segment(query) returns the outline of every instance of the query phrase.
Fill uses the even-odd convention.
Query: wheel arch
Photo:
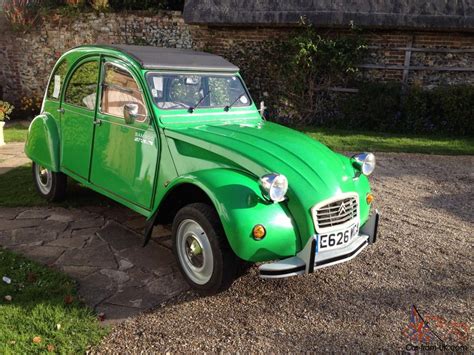
[[[157,209],[158,212],[155,220],[155,224],[168,224],[172,223],[174,217],[179,210],[186,205],[199,202],[208,204],[215,209],[215,205],[209,196],[207,191],[197,184],[187,181],[183,181],[173,185],[163,197],[160,202]]]
[[[201,171],[177,178],[168,185],[168,190],[163,196],[157,208],[150,219],[150,225],[170,223],[179,208],[193,202],[205,202],[215,209],[225,232],[229,244],[236,255],[245,261],[263,261],[295,255],[300,245],[300,240],[297,228],[289,211],[285,204],[269,203],[262,199],[257,179],[246,172],[223,168],[215,168]],[[256,241],[252,235],[252,229],[257,224],[264,224],[267,229],[268,236],[262,240]]]

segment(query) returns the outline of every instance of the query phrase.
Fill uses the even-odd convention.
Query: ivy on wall
[[[347,35],[330,36],[321,36],[312,26],[302,23],[301,28],[283,40],[264,40],[255,47],[255,43],[243,43],[231,49],[226,55],[229,60],[238,64],[255,99],[259,101],[264,99],[270,115],[297,125],[313,124],[320,111],[328,111],[331,102],[326,99],[334,96],[328,89],[334,86],[345,86],[354,81],[358,76],[357,66],[365,57],[367,50],[367,45],[360,31],[355,28],[351,28]]]

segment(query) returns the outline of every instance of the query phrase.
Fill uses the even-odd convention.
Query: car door
[[[89,177],[89,171],[91,155],[91,148],[93,137],[93,124],[95,117],[100,64],[99,57],[88,57],[76,65],[69,76],[63,93],[61,106],[59,110],[61,114],[61,168],[73,173],[87,180]]]
[[[150,122],[144,97],[139,85],[131,69],[122,61],[111,59],[103,61],[100,100],[96,119],[99,124],[95,127],[91,174],[91,182],[96,185],[132,203],[147,209],[151,208],[158,155],[159,143],[154,128]],[[126,122],[124,115],[124,108],[126,104],[133,105],[138,109],[136,118],[131,122]]]

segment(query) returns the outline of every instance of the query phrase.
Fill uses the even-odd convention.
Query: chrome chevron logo
[[[344,203],[341,203],[341,205],[338,211],[338,214],[339,216],[345,213],[346,213],[346,209]]]

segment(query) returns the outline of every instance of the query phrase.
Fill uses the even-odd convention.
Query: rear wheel
[[[37,190],[40,195],[49,201],[60,201],[64,199],[66,193],[67,177],[63,174],[59,172],[53,172],[45,167],[37,163],[33,163],[32,167],[33,177],[35,184]]]
[[[173,249],[181,271],[190,286],[202,294],[215,294],[229,287],[238,275],[240,260],[233,252],[228,243],[219,219],[214,209],[207,204],[195,203],[183,207],[176,215],[173,222]]]

